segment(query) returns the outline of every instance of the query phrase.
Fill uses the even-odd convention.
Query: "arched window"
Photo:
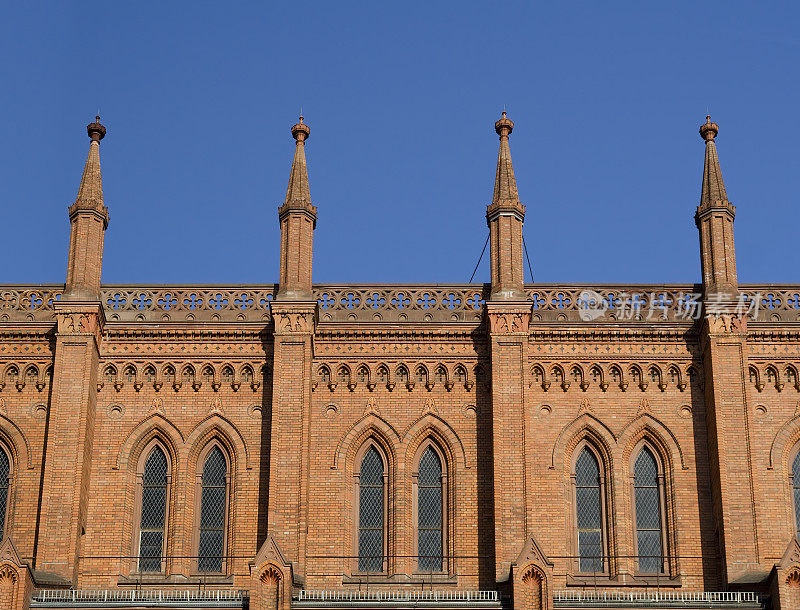
[[[145,461],[142,477],[141,498],[140,507],[141,511],[139,533],[139,572],[162,572],[162,558],[165,550],[167,503],[167,495],[169,475],[169,465],[167,457],[161,446],[155,445]]]
[[[664,568],[664,549],[662,495],[658,459],[646,445],[640,451],[634,464],[634,491],[636,531],[636,546],[638,558],[639,572],[647,574],[655,574],[662,573]]]
[[[603,492],[600,464],[595,454],[588,446],[584,446],[575,462],[575,500],[577,535],[578,567],[580,572],[602,572],[604,567]]]
[[[199,535],[198,542],[198,572],[222,572],[225,546],[225,539],[228,487],[228,467],[226,457],[219,446],[215,446],[208,453],[203,464],[201,479]]]
[[[0,540],[2,540],[6,532],[7,515],[9,506],[11,465],[11,461],[4,448],[0,447]]]
[[[795,456],[792,465],[792,480],[794,501],[795,523],[795,527],[798,537],[800,537],[800,451],[798,451]]]
[[[441,572],[443,568],[444,526],[444,507],[443,466],[442,461],[435,449],[430,446],[423,453],[419,463],[417,481],[417,544],[418,568],[420,572]]]
[[[385,484],[384,480],[385,470],[384,461],[374,444],[364,454],[361,460],[358,482],[358,572],[382,572],[384,568],[385,528]]]

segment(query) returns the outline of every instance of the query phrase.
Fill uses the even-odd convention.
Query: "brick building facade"
[[[727,198],[716,150],[717,125],[708,120],[699,130],[706,147],[702,189],[695,216],[700,238],[701,285],[525,285],[522,229],[525,211],[517,192],[509,145],[513,122],[504,115],[494,126],[500,140],[495,187],[487,213],[492,283],[451,285],[312,285],[312,248],[317,212],[311,198],[304,146],[311,132],[302,119],[290,129],[296,142],[285,201],[278,209],[281,235],[278,285],[102,285],[103,239],[110,218],[103,201],[99,149],[106,130],[98,120],[88,126],[90,148],[77,198],[69,208],[71,228],[66,285],[0,286],[0,600],[8,607],[242,607],[288,610],[293,607],[501,607],[550,610],[554,607],[800,607],[800,377],[800,286],[738,284],[733,236],[734,208]]]

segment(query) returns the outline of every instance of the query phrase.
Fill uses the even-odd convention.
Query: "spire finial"
[[[100,122],[100,118],[99,114],[98,114],[94,123],[90,123],[87,127],[87,132],[92,141],[99,142],[106,134],[106,128]]]
[[[706,115],[706,123],[700,126],[699,132],[702,138],[706,141],[713,141],[718,134],[719,128],[717,124],[712,122],[710,115]]]
[[[292,135],[299,144],[305,141],[310,135],[310,128],[303,123],[304,118],[301,113],[298,123],[292,126],[291,131]]]
[[[514,124],[507,116],[506,110],[503,110],[501,119],[498,120],[495,124],[495,130],[498,135],[502,138],[507,138],[513,130]]]

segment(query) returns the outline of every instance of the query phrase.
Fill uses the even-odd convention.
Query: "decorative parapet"
[[[524,289],[532,310],[531,322],[600,322],[634,324],[650,322],[690,323],[702,316],[701,286],[691,284],[615,284],[593,285],[565,284],[530,284]],[[356,284],[350,285],[316,284],[313,288],[314,299],[319,303],[319,323],[481,323],[489,284],[436,284],[426,285]],[[271,322],[270,304],[277,292],[277,284],[259,285],[103,285],[101,299],[108,322]],[[800,321],[800,285],[749,284],[740,286],[739,307],[746,311],[751,323]],[[54,305],[62,296],[64,285],[0,285],[0,322],[55,322]]]
[[[485,299],[489,293],[489,284],[439,284],[431,285],[314,285],[314,295],[319,303],[320,322],[469,322],[480,323]]]

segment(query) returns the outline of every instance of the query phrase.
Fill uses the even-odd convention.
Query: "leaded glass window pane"
[[[3,537],[7,510],[9,486],[10,462],[7,454],[0,448],[0,541]]]
[[[443,508],[442,463],[434,448],[428,447],[420,459],[418,479],[418,566],[420,571],[427,571],[434,572],[441,571],[443,566]]]
[[[641,573],[659,573],[663,570],[662,527],[659,484],[658,479],[658,465],[655,457],[649,449],[645,447],[640,451],[634,466],[634,491],[639,569]]]
[[[166,456],[161,448],[157,446],[152,451],[146,460],[144,469],[141,508],[139,562],[139,569],[143,572],[161,572],[161,565],[165,527],[168,463]]]
[[[365,453],[361,463],[359,482],[359,539],[358,548],[359,562],[358,566],[360,572],[379,572],[383,570],[384,528],[384,466],[382,458],[374,446]]]
[[[596,457],[588,448],[584,448],[578,458],[576,465],[576,507],[578,538],[579,570],[583,572],[599,572],[603,570],[602,509],[601,502],[600,467]]]
[[[198,558],[198,571],[203,572],[221,572],[223,567],[224,532],[226,507],[226,486],[227,464],[224,454],[219,447],[215,447],[208,455],[205,461],[202,476],[201,507]]]
[[[796,529],[800,537],[800,451],[794,459],[792,467],[792,473],[794,497],[794,502],[796,521]]]

